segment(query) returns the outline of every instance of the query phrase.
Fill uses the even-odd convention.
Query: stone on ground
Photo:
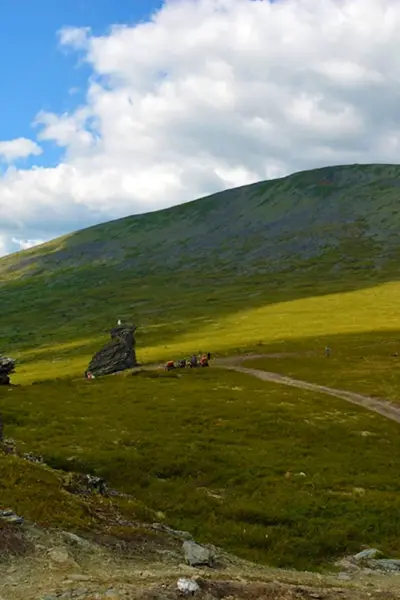
[[[111,330],[111,341],[108,343],[94,355],[88,367],[87,372],[95,376],[99,376],[111,374],[123,371],[137,366],[135,347],[135,338],[134,336],[136,328],[134,325],[125,324],[119,325]]]
[[[212,567],[214,562],[215,557],[213,551],[206,547],[198,544],[192,541],[185,541],[183,544],[183,550],[185,559],[188,565],[193,566],[207,566]]]

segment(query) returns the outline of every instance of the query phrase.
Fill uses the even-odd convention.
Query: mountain
[[[144,347],[162,349],[169,341],[193,330],[192,336],[207,323],[217,322],[241,311],[284,301],[364,288],[397,279],[400,235],[400,165],[351,165],[324,168],[294,174],[284,178],[258,183],[227,191],[161,211],[124,218],[73,233],[37,247],[0,259],[0,313],[2,317],[2,335],[8,347],[22,350],[46,344],[72,344],[92,350],[97,340],[119,318],[134,320],[141,328]],[[243,346],[250,342],[243,331]]]

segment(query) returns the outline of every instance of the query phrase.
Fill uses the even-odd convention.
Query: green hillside
[[[16,387],[0,386],[0,408],[7,436],[14,438],[20,451],[42,455],[55,472],[42,472],[37,465],[23,466],[0,454],[3,506],[41,523],[77,530],[110,527],[90,511],[85,501],[66,495],[60,484],[61,472],[70,470],[100,475],[114,488],[132,495],[130,500],[119,499],[115,508],[129,519],[148,519],[152,511],[170,526],[190,530],[200,542],[212,542],[249,559],[281,566],[323,568],[333,559],[372,544],[389,556],[400,556],[399,485],[397,476],[398,424],[338,398],[267,382],[219,368],[169,373],[148,371],[86,381],[82,376],[92,354],[108,339],[109,331],[119,317],[137,323],[137,357],[142,362],[173,358],[202,350],[227,355],[249,351],[279,354],[260,358],[252,365],[309,381],[400,401],[400,381],[398,376],[400,295],[399,274],[399,224],[400,165],[359,165],[320,169],[236,189],[159,212],[131,217],[93,227],[0,260],[1,351],[17,359]],[[327,362],[323,351],[326,344],[332,347],[332,358]]]
[[[338,332],[331,322],[325,328],[325,315],[335,309],[339,319],[346,317],[348,306],[354,306],[352,294],[367,290],[361,301],[374,309],[374,295],[368,288],[398,279],[400,165],[355,165],[319,169],[232,190],[162,211],[125,218],[77,232],[32,249],[3,258],[0,262],[0,302],[3,343],[8,352],[18,352],[18,357],[38,361],[44,345],[53,349],[57,359],[65,358],[65,372],[80,370],[117,318],[126,318],[138,324],[138,341],[142,359],[156,359],[206,346],[215,352],[228,352],[255,347],[260,341],[268,344],[290,338],[336,334],[347,330],[341,322]],[[389,311],[374,321],[374,327],[391,328],[394,324]],[[328,294],[345,291],[350,295],[343,298],[345,315],[340,316],[341,305]],[[356,325],[360,316],[349,316],[352,329],[370,330],[372,323]],[[316,326],[316,310],[321,312],[322,327]],[[394,301],[392,292],[384,287],[382,293]],[[301,312],[303,323],[296,317]]]

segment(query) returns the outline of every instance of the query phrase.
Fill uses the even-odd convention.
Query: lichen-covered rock
[[[102,478],[86,474],[69,472],[63,477],[63,487],[71,493],[79,495],[89,495],[96,494],[105,495],[107,491],[106,484]]]
[[[381,553],[378,549],[374,548],[368,548],[354,555],[354,560],[359,561],[373,559],[380,555]]]
[[[214,563],[215,557],[214,552],[210,549],[206,547],[189,540],[183,543],[183,549],[185,560],[187,564],[194,567],[199,566],[207,566],[212,567]]]
[[[10,376],[15,370],[15,360],[11,358],[0,355],[0,385],[9,385],[10,381]]]
[[[120,372],[137,366],[135,347],[135,339],[134,334],[136,330],[135,326],[127,324],[121,324],[111,330],[111,341],[94,355],[85,374],[91,374],[95,376],[105,375]]]

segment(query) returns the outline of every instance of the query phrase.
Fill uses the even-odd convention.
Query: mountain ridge
[[[318,256],[322,247],[322,238],[330,248],[335,247],[338,234],[336,225],[349,230],[350,237],[363,231],[363,219],[369,219],[369,239],[382,239],[382,228],[379,216],[384,219],[388,206],[375,203],[377,214],[373,215],[360,205],[344,205],[343,199],[349,185],[363,201],[368,193],[378,195],[382,201],[400,185],[400,167],[395,165],[350,165],[334,167],[327,167],[296,173],[283,178],[256,183],[224,191],[182,204],[157,211],[117,219],[68,234],[34,248],[11,255],[0,260],[0,275],[4,279],[6,272],[14,272],[38,260],[41,267],[55,268],[55,258],[65,266],[76,266],[86,263],[84,253],[90,253],[90,258],[124,268],[137,267],[155,271],[161,265],[182,269],[182,255],[188,246],[202,257],[215,260],[218,265],[225,259],[236,259],[246,253],[246,269],[252,268],[251,264],[270,256],[272,248],[279,251],[271,255],[278,259],[288,259],[295,254],[303,261]],[[240,235],[236,251],[232,253],[232,244],[228,252],[224,246],[233,236]],[[142,254],[153,252],[152,259]],[[263,271],[280,270],[268,267]],[[393,229],[389,222],[385,229]]]
[[[223,348],[241,352],[254,349],[257,340],[268,338],[273,334],[254,323],[254,329],[237,326],[236,340],[225,334],[250,311],[252,324],[259,310],[268,315],[273,309],[277,335],[287,336],[279,318],[280,303],[366,289],[398,280],[400,213],[399,207],[400,165],[346,165],[301,172],[280,179],[252,184],[159,211],[128,217],[82,230],[28,250],[0,259],[0,308],[3,319],[3,338],[8,349],[22,351],[44,345],[81,344],[81,351],[92,355],[111,326],[119,317],[139,324],[138,337],[145,356],[152,360],[164,359],[173,340],[181,340],[175,351],[181,353],[194,343],[197,347],[205,334],[215,352]]]

